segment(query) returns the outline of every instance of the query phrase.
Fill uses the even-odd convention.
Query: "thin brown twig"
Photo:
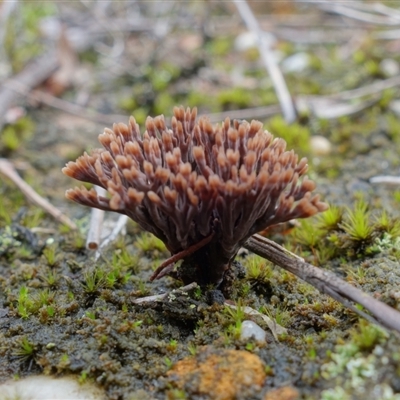
[[[253,252],[271,261],[277,265],[299,277],[316,288],[323,293],[327,294],[353,311],[372,322],[377,323],[376,320],[383,326],[400,333],[400,312],[391,307],[386,304],[375,299],[366,293],[339,278],[332,272],[320,269],[297,258],[290,257],[286,252],[284,248],[273,242],[259,235],[254,235],[245,243],[244,247]],[[373,317],[355,307],[351,302],[357,303],[361,305],[373,315]]]
[[[76,224],[68,217],[55,207],[48,201],[42,197],[30,186],[20,177],[12,164],[6,159],[0,157],[0,173],[11,180],[21,191],[25,195],[27,199],[31,201],[38,206],[51,215],[57,220],[72,229],[77,229]]]
[[[154,272],[150,278],[150,281],[161,278],[167,274],[172,269],[169,266],[173,267],[176,262],[192,254],[210,242],[214,235],[214,231],[211,234],[195,244],[180,252],[173,255],[164,261]]]

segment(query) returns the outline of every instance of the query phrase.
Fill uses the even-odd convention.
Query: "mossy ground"
[[[250,398],[260,399],[273,388],[285,385],[296,387],[303,399],[397,399],[400,395],[400,339],[358,318],[355,314],[294,276],[253,255],[241,256],[237,258],[248,270],[247,276],[235,282],[232,300],[266,313],[289,330],[277,342],[269,331],[265,345],[239,339],[240,317],[217,305],[209,306],[198,291],[160,302],[140,306],[133,303],[135,298],[179,288],[180,283],[168,277],[149,284],[150,274],[168,254],[162,246],[130,222],[127,235],[112,243],[98,260],[84,248],[89,211],[64,200],[64,190],[76,184],[61,174],[60,169],[86,149],[97,147],[96,137],[104,126],[48,109],[29,110],[29,118],[36,126],[30,135],[19,134],[19,146],[6,142],[1,145],[2,154],[10,157],[25,180],[78,223],[80,232],[70,231],[27,202],[8,179],[0,184],[0,381],[33,374],[76,375],[82,381],[92,381],[104,388],[110,399],[162,398],[205,398],[193,392],[190,386],[177,387],[166,374],[178,360],[196,354],[204,345],[216,349],[239,349],[254,353],[263,360],[267,377],[261,389]],[[273,233],[272,238],[319,267],[329,269],[381,300],[400,310],[400,233],[381,228],[378,223],[382,210],[386,210],[392,225],[400,213],[400,189],[368,183],[374,175],[400,175],[400,130],[397,115],[386,105],[400,93],[394,88],[390,94],[383,94],[381,102],[357,115],[328,121],[305,115],[296,124],[289,127],[278,117],[264,123],[273,133],[284,137],[297,152],[310,158],[310,173],[324,199],[333,206],[343,207],[343,215],[335,226],[321,226],[320,218],[313,218],[286,234]],[[101,81],[105,74],[98,59],[83,55],[82,62],[92,62],[95,95],[91,101],[90,107],[135,115],[141,123],[147,113],[170,113],[174,104],[197,105],[201,113],[264,105],[276,102],[276,97],[257,54],[239,52],[232,46],[238,29],[236,25],[223,35],[204,39],[194,31],[191,43],[183,42],[182,32],[175,32],[166,39],[166,46],[173,50],[134,75],[128,73]],[[379,77],[379,62],[388,57],[400,62],[398,55],[368,39],[345,65],[335,56],[335,50],[320,45],[309,48],[278,42],[279,49],[287,56],[303,50],[312,53],[312,64],[300,73],[288,73],[287,78],[292,94],[316,93],[325,94],[357,87]],[[360,200],[368,206],[368,224],[372,230],[371,236],[357,241],[345,227]],[[307,139],[314,134],[325,135],[333,145],[332,153],[324,157],[314,156]],[[148,60],[150,38],[132,36],[126,58],[130,61],[136,48],[144,65]],[[242,83],[235,86],[231,78],[233,65],[244,71]],[[238,399],[248,398],[250,392],[236,395]],[[267,330],[262,320],[252,318]]]

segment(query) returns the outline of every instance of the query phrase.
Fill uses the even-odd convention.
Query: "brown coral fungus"
[[[163,115],[146,119],[146,131],[142,135],[135,120],[132,116],[128,125],[117,123],[98,137],[104,149],[94,150],[90,155],[86,153],[74,162],[69,162],[63,171],[68,176],[103,187],[109,192],[109,198],[99,196],[94,189],[88,190],[83,187],[68,190],[65,196],[81,204],[127,215],[142,227],[162,240],[173,256],[154,274],[153,279],[165,275],[163,268],[183,257],[183,262],[179,270],[179,277],[186,283],[193,280],[204,286],[210,284],[217,286],[222,282],[238,250],[251,235],[269,226],[296,218],[308,217],[326,209],[327,205],[319,200],[319,196],[311,194],[315,187],[314,182],[305,177],[300,180],[307,170],[307,161],[304,157],[298,163],[298,156],[292,151],[285,151],[286,144],[283,139],[273,137],[270,133],[264,130],[261,122],[231,121],[227,118],[221,125],[212,126],[206,117],[196,119],[197,109],[175,108],[169,129]]]

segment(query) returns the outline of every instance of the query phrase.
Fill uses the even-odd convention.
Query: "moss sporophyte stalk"
[[[172,271],[174,261],[184,259],[175,275],[186,283],[194,281],[201,285],[219,287],[231,279],[232,263],[239,249],[251,235],[270,226],[296,218],[309,217],[328,208],[313,192],[316,184],[305,176],[308,167],[306,158],[299,160],[294,151],[286,151],[286,142],[263,129],[262,123],[254,120],[250,122],[226,119],[219,125],[213,126],[206,117],[197,118],[197,109],[175,108],[169,128],[163,115],[146,119],[146,131],[142,135],[135,120],[132,116],[128,125],[115,123],[112,130],[107,128],[98,138],[104,148],[95,150],[90,154],[85,153],[74,162],[69,162],[62,172],[81,181],[101,186],[108,191],[109,197],[99,196],[94,189],[88,190],[84,187],[67,190],[66,196],[70,199],[84,205],[127,215],[162,241],[172,255],[168,262],[155,272],[153,279],[159,278]]]

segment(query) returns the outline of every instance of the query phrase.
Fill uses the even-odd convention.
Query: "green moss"
[[[152,69],[149,78],[151,83],[153,87],[156,92],[164,92],[168,87],[168,85],[179,77],[181,73],[181,69],[177,66],[171,63],[167,62],[163,62],[157,67]]]
[[[104,271],[101,269],[95,268],[97,269],[92,269],[85,272],[84,271],[83,278],[83,282],[81,282],[81,284],[85,292],[90,295],[98,293],[100,289],[104,287],[105,285],[105,280]]]
[[[44,273],[39,275],[39,277],[48,287],[53,288],[57,287],[57,286],[59,283],[60,277],[58,273],[55,269],[50,269]]]
[[[307,220],[305,219],[300,221],[300,226],[293,230],[293,234],[297,242],[308,247],[308,248],[313,249],[317,247],[321,240],[324,236],[324,232],[320,229],[317,228],[314,218],[312,221],[311,219]]]
[[[289,310],[284,306],[278,306],[266,305],[260,309],[260,312],[266,315],[274,321],[279,325],[285,327],[289,326],[291,322],[291,314]]]
[[[153,256],[157,258],[157,254],[154,251],[162,253],[166,252],[166,248],[163,242],[155,236],[150,233],[146,232],[144,232],[137,238],[135,242],[135,246],[145,253],[149,252],[153,252]]]
[[[44,43],[40,40],[41,36],[40,29],[40,22],[43,18],[56,14],[56,8],[53,3],[45,2],[23,2],[17,9],[12,17],[8,19],[4,44],[5,50],[14,71],[19,72],[25,66],[27,62],[39,55],[44,50]]]
[[[58,248],[57,244],[53,243],[53,244],[46,246],[42,253],[47,262],[48,266],[52,267],[55,266],[58,260],[58,254],[57,252]]]
[[[383,116],[383,122],[385,126],[387,132],[390,138],[394,143],[399,144],[400,142],[400,132],[399,119],[398,115],[395,114],[391,112],[386,112]]]
[[[318,215],[317,220],[317,226],[324,231],[328,232],[334,230],[338,230],[343,217],[343,212],[344,212],[343,208],[335,205],[330,205],[329,209],[322,213]]]
[[[166,110],[170,110],[175,106],[176,102],[175,98],[166,91],[158,94],[155,99],[153,110],[154,108],[154,113],[158,115],[160,114],[164,114]]]
[[[368,210],[368,204],[363,200],[359,200],[361,201],[356,202],[353,210],[348,208],[342,223],[340,224],[340,228],[343,229],[348,236],[351,241],[362,244],[368,242],[372,240],[374,231],[372,223],[370,218],[371,214]]]
[[[222,90],[217,94],[217,100],[220,105],[225,109],[247,108],[251,105],[253,97],[252,93],[248,89],[235,87],[234,88]]]
[[[42,209],[36,206],[32,206],[27,209],[27,212],[25,212],[20,222],[21,224],[22,225],[30,229],[32,228],[36,228],[40,226],[44,219],[46,214],[45,213]]]
[[[308,128],[295,123],[288,125],[284,120],[282,116],[279,115],[274,117],[267,122],[266,127],[274,136],[282,138],[286,141],[288,150],[294,149],[297,153],[303,156],[308,154],[310,150],[310,132]]]
[[[233,41],[232,38],[228,37],[218,37],[213,40],[208,42],[206,45],[206,50],[210,53],[215,56],[224,56],[228,54],[231,49],[233,45]]]
[[[27,287],[25,286],[21,286],[17,302],[17,311],[20,317],[24,319],[28,319],[33,309],[34,305],[33,299],[29,296],[29,292]]]
[[[358,328],[353,331],[352,338],[352,342],[357,346],[360,351],[367,351],[372,349],[378,344],[383,342],[387,337],[387,333],[381,328],[364,320],[360,320]]]
[[[217,112],[221,110],[221,107],[217,100],[215,96],[210,95],[210,93],[205,93],[198,90],[191,90],[186,97],[185,102],[190,107],[197,107],[214,112]]]
[[[264,284],[268,282],[273,274],[272,265],[262,257],[253,254],[248,256],[243,264],[246,269],[246,279],[250,281],[250,283],[255,284]]]
[[[397,218],[390,217],[389,214],[386,210],[382,210],[379,214],[379,215],[375,217],[375,221],[374,228],[379,231],[386,233],[392,237],[392,238],[396,238],[400,236],[400,220]]]
[[[1,139],[0,144],[0,151],[3,152],[16,151],[22,144],[22,143],[31,137],[35,127],[34,123],[30,117],[26,116],[19,119],[13,124],[5,126],[0,136]]]
[[[25,362],[29,360],[34,357],[35,353],[35,345],[31,342],[28,339],[28,338],[24,336],[18,343],[17,346],[14,351],[14,355],[22,361],[20,362]]]
[[[382,92],[380,101],[378,103],[382,110],[386,110],[396,95],[396,91],[393,89],[387,89]],[[379,72],[379,68],[376,72],[377,73]]]
[[[18,232],[11,228],[11,226],[7,226],[2,230],[0,232],[0,256],[4,256],[9,257],[19,249],[21,248],[22,244],[19,238]]]

